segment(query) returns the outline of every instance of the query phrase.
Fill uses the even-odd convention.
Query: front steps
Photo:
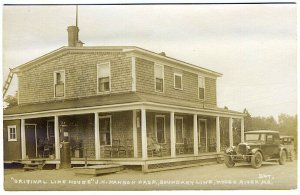
[[[121,165],[111,164],[107,164],[103,165],[98,165],[83,167],[74,167],[73,169],[75,173],[76,174],[80,174],[96,176],[102,174],[114,173],[120,171],[124,169],[125,168]]]
[[[22,163],[24,165],[23,170],[24,168],[24,171],[42,170],[45,164],[45,160],[31,160],[30,162],[26,162]]]

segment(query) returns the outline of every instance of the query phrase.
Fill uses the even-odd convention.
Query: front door
[[[164,116],[156,116],[155,121],[156,137],[158,143],[165,143],[165,129]]]
[[[109,116],[103,116],[99,117],[99,125],[100,141],[100,145],[111,145],[112,140],[111,129],[111,117]]]
[[[27,124],[25,125],[25,129],[26,147],[26,154],[28,157],[29,158],[36,158],[37,156],[37,140],[36,129],[36,125]]]
[[[199,119],[198,122],[198,141],[199,151],[202,152],[207,152],[207,129],[206,120],[204,119]]]

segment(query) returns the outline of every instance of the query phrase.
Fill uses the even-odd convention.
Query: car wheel
[[[224,158],[224,162],[227,167],[230,168],[234,167],[235,163],[230,156],[225,156]]]
[[[280,153],[279,164],[281,165],[285,164],[287,156],[286,157],[286,153],[283,149]]]
[[[251,158],[251,163],[252,167],[256,169],[261,167],[263,159],[262,154],[258,151],[256,152],[255,152],[253,156]]]

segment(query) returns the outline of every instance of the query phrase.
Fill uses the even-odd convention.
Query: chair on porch
[[[46,138],[44,141],[43,146],[43,150],[42,157],[44,158],[48,158],[50,154],[51,150],[50,149],[50,144],[48,139]]]
[[[216,150],[216,139],[214,138],[209,138],[208,143],[208,152],[215,152]]]
[[[119,155],[123,153],[125,156],[126,154],[126,152],[125,147],[120,144],[120,140],[118,139],[113,139],[112,141],[112,145],[110,146],[105,146],[104,148],[104,152],[105,156],[109,155],[109,157],[113,158],[115,153],[116,154],[118,158],[119,157],[121,156]]]
[[[147,137],[147,141],[148,145],[147,146],[148,156],[152,157],[157,156],[161,157],[167,154],[166,144],[162,143],[158,143],[154,138]]]
[[[192,140],[188,138],[184,138],[184,153],[187,154],[194,152],[193,151],[193,144]]]
[[[125,145],[124,145],[126,152],[126,157],[129,157],[130,154],[130,157],[133,156],[133,140],[131,139],[125,139]]]
[[[180,154],[178,155],[183,154],[184,154],[184,144],[182,143],[177,143],[176,146],[176,154]]]

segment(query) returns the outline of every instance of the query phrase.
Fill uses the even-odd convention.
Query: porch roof
[[[102,95],[84,98],[75,99],[63,100],[52,102],[47,102],[34,104],[20,105],[12,108],[4,109],[4,116],[16,115],[21,114],[27,114],[46,111],[62,111],[66,109],[84,108],[101,106],[118,105],[132,103],[155,103],[167,106],[179,106],[182,108],[187,108],[198,109],[202,111],[210,111],[221,112],[231,114],[242,115],[242,113],[240,112],[224,109],[216,107],[210,107],[208,108],[203,105],[204,104],[192,102],[184,100],[179,100],[175,98],[165,97],[153,94],[147,94],[135,92],[131,92],[129,93]]]

